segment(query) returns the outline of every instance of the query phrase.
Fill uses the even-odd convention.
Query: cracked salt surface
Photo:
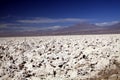
[[[27,80],[25,79],[32,80],[96,80],[99,78],[102,80],[102,76],[100,75],[106,75],[105,71],[104,74],[100,71],[102,71],[106,69],[110,70],[114,68],[114,69],[120,69],[120,38],[120,34],[112,34],[110,35],[84,35],[64,36],[52,36],[32,37],[14,37],[0,38],[0,80]],[[112,77],[111,79],[115,76],[117,75],[116,80],[120,80],[120,70],[117,70],[116,74],[115,71],[111,73],[110,77]],[[107,77],[107,80],[109,80],[109,77]]]

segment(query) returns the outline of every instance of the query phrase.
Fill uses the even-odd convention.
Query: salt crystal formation
[[[120,80],[120,34],[114,34],[110,35],[84,35],[64,36],[53,36],[33,37],[14,37],[0,38],[0,80]]]

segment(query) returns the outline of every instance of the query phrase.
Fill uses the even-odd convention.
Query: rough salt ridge
[[[51,36],[31,37],[14,37],[0,38],[0,80],[98,80],[102,79],[109,80],[120,80],[120,34],[111,34],[109,35],[84,35],[64,36]],[[107,77],[104,75],[108,75]]]

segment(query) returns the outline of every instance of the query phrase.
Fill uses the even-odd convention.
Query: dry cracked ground
[[[8,37],[0,38],[0,80],[120,80],[120,34],[111,34],[107,35],[83,35],[55,36],[49,36],[29,37]]]

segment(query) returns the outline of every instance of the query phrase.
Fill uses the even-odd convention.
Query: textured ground
[[[0,80],[120,80],[120,34],[111,34],[107,35],[86,35],[66,36],[54,36],[34,37],[14,37],[0,38]]]

